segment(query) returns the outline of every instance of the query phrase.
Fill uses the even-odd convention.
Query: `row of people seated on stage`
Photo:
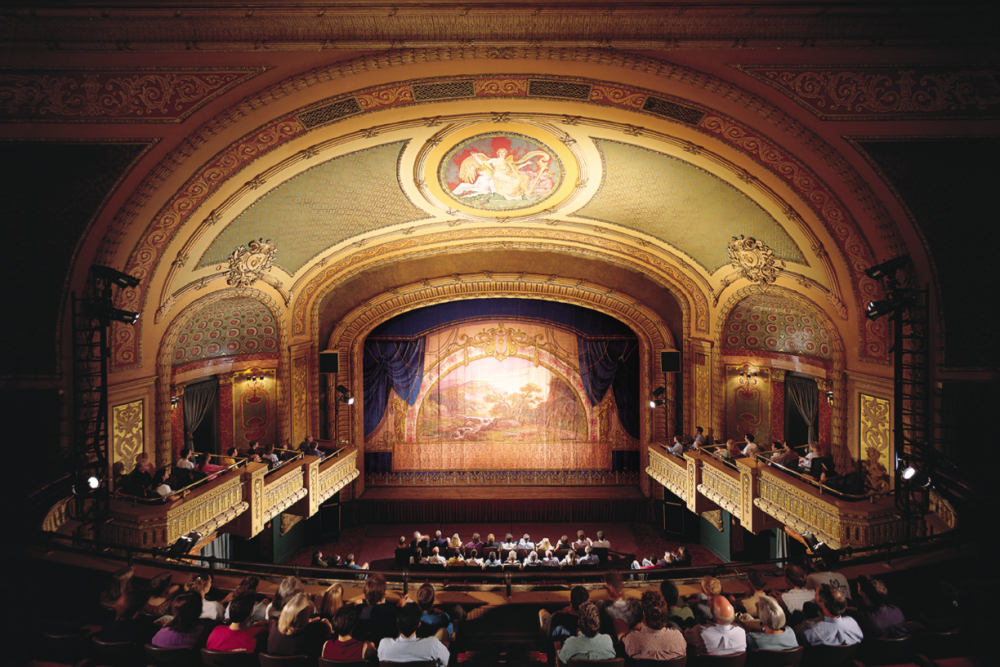
[[[465,542],[457,532],[450,539],[445,537],[439,529],[433,536],[423,534],[419,531],[414,532],[413,539],[408,545],[410,549],[421,549],[425,554],[435,547],[441,550],[452,549],[460,551],[464,554],[473,549],[480,551],[485,548],[495,548],[505,550],[522,550],[543,552],[548,551],[573,550],[581,554],[586,547],[610,549],[611,545],[602,531],[596,531],[596,539],[588,538],[583,530],[577,530],[576,540],[571,540],[568,535],[563,535],[554,545],[546,536],[536,543],[527,532],[517,542],[509,532],[502,541],[498,541],[493,533],[489,533],[484,541],[480,537],[480,533],[474,533],[469,541]],[[399,546],[403,547],[406,543],[405,538],[401,536]]]
[[[610,600],[589,603],[587,590],[578,586],[571,591],[571,605],[555,613],[540,612],[540,624],[549,638],[562,644],[558,657],[565,663],[574,658],[597,660],[628,656],[634,659],[669,660],[688,655],[725,655],[758,650],[779,651],[804,646],[857,644],[865,638],[900,638],[909,632],[901,611],[889,602],[885,583],[865,575],[857,580],[858,602],[853,603],[836,585],[821,582],[809,593],[806,613],[799,617],[792,615],[781,598],[765,595],[763,589],[768,577],[752,575],[754,593],[741,600],[722,595],[721,582],[711,577],[705,577],[702,593],[687,602],[681,598],[675,585],[669,579],[661,583],[660,590],[645,590],[639,600],[625,596],[616,573],[610,573],[605,585]]]

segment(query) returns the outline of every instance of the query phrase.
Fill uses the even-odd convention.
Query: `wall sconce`
[[[171,408],[172,410],[177,408],[180,402],[180,398],[177,396],[171,396]]]
[[[649,401],[649,407],[653,409],[657,408],[663,405],[666,402],[662,398],[665,392],[665,388],[661,386],[652,392],[652,397]]]
[[[263,384],[265,379],[264,371],[255,368],[248,371],[245,377],[247,387],[252,391],[262,390],[264,388]]]
[[[826,393],[826,399],[831,406],[834,402],[834,394],[832,390],[828,390]]]
[[[757,380],[758,372],[748,367],[741,369],[739,373],[739,378],[738,380],[739,384],[744,386],[757,385]]]
[[[348,405],[354,405],[355,400],[348,389],[342,385],[337,385],[336,390],[339,394],[337,400]]]

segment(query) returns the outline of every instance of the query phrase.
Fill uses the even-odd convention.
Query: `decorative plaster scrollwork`
[[[745,237],[741,234],[738,238],[734,236],[729,244],[728,249],[733,267],[739,269],[742,277],[757,285],[763,290],[776,281],[780,272],[784,269],[785,265],[784,261],[775,259],[773,250],[768,246],[752,237]]]
[[[239,292],[250,287],[263,278],[265,273],[271,269],[276,253],[276,245],[270,240],[259,239],[250,241],[248,246],[238,246],[229,258],[229,266],[226,276],[227,284],[234,287]]]

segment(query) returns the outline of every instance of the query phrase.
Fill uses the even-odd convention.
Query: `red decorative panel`
[[[595,84],[592,87],[589,101],[597,103],[606,104],[634,109],[642,109],[647,96],[644,92],[638,91],[616,86],[600,84]]]
[[[232,389],[233,445],[244,449],[251,441],[260,440],[265,444],[275,442],[275,423],[276,409],[274,371],[263,371],[266,379],[256,382],[248,381],[239,374],[234,377]],[[252,369],[257,373],[261,369]]]
[[[184,448],[185,444],[185,436],[183,414],[183,397],[171,411],[171,437],[173,454],[172,463],[178,459],[180,450]]]
[[[394,86],[382,88],[358,94],[356,98],[361,107],[366,111],[370,111],[387,107],[413,103],[414,99],[412,90],[408,84],[401,86]]]
[[[994,67],[987,68],[965,65],[931,66],[854,66],[832,69],[822,65],[782,66],[739,66],[744,73],[777,89],[819,117],[828,120],[882,120],[964,118],[995,118],[1000,116],[1000,72]]]
[[[831,406],[826,397],[824,392],[820,392],[818,404],[818,423],[817,436],[818,440],[826,445],[828,449],[832,441],[832,411]]]
[[[505,97],[518,96],[527,96],[528,86],[528,80],[525,78],[487,78],[475,79],[474,84],[475,96],[480,97],[505,96]]]
[[[228,449],[234,445],[233,440],[233,427],[234,423],[233,414],[233,387],[231,383],[229,384],[220,384],[219,388],[217,408],[218,426],[218,435],[219,451],[223,453]]]
[[[781,147],[759,134],[726,118],[708,113],[699,125],[700,129],[741,150],[784,180],[807,201],[827,227],[844,253],[852,274],[856,297],[859,303],[858,313],[863,312],[868,302],[882,298],[879,284],[865,276],[865,270],[876,263],[870,247],[845,208],[814,174],[785,152]],[[888,364],[888,330],[884,319],[873,321],[860,316],[861,335],[863,344],[859,357],[861,361]]]
[[[203,166],[185,186],[160,212],[148,228],[133,252],[124,271],[141,280],[137,288],[120,290],[116,306],[127,310],[142,311],[149,281],[163,250],[180,227],[219,186],[249,163],[276,146],[305,132],[305,127],[293,116],[267,126],[238,142]],[[125,370],[140,362],[139,333],[140,322],[134,326],[117,323],[113,329],[113,371]]]
[[[771,411],[771,439],[775,441],[784,441],[785,390],[785,382],[772,382],[771,387],[772,392]]]
[[[757,383],[745,385],[739,383],[739,372],[743,366],[726,366],[726,418],[724,438],[739,440],[746,435],[754,435],[757,443],[763,446],[769,443],[771,438],[771,389],[768,369],[758,369]]]
[[[0,70],[0,120],[20,122],[146,122],[181,122],[196,110],[230,89],[260,74],[265,68],[190,69],[129,69],[116,68],[96,70],[61,69],[11,72]]]

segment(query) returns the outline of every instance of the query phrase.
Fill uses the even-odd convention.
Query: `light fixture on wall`
[[[739,384],[744,386],[757,385],[757,380],[758,372],[747,366],[739,371],[739,376],[738,380]]]
[[[246,373],[245,378],[247,388],[253,391],[263,390],[264,386],[265,376],[262,370],[255,368]]]
[[[828,390],[826,393],[826,399],[831,406],[834,402],[834,394],[832,390]]]
[[[873,280],[878,280],[887,277],[891,279],[895,277],[896,272],[910,263],[909,257],[904,255],[892,259],[867,269],[865,271],[866,276]]]
[[[354,405],[355,400],[350,391],[343,385],[337,385],[336,390],[339,394],[337,400],[348,405]]]
[[[177,396],[171,396],[171,409],[176,409],[178,406],[180,402],[180,398]]]
[[[90,270],[91,274],[96,278],[116,285],[123,288],[134,288],[140,284],[140,280],[130,275],[109,267],[98,265],[91,265]]]
[[[657,408],[663,405],[665,401],[662,397],[665,393],[665,387],[661,386],[652,392],[652,396],[649,402],[649,407],[653,409]]]

